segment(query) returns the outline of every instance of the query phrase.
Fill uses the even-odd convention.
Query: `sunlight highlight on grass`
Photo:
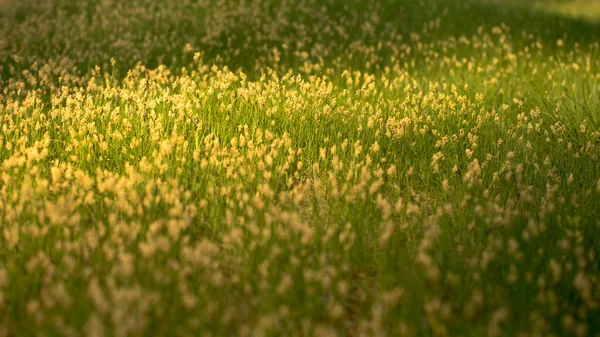
[[[534,6],[535,9],[543,12],[555,14],[576,19],[582,19],[594,22],[600,22],[600,2],[595,0],[548,0],[546,1],[535,1]]]

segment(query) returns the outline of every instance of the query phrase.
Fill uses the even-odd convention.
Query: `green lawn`
[[[0,0],[0,336],[600,336],[600,6],[598,1],[426,0],[391,1],[338,0],[124,0]]]

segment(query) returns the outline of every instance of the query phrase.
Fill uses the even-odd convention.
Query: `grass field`
[[[0,336],[600,336],[600,5],[599,1],[425,0],[389,1],[338,0],[125,0],[0,0]]]

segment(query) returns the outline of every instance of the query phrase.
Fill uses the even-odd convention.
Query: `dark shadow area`
[[[296,69],[307,60],[315,62],[321,59],[326,63],[338,60],[344,66],[371,71],[390,64],[389,51],[395,44],[410,43],[410,34],[420,34],[420,41],[434,41],[473,36],[504,24],[515,47],[524,46],[538,39],[551,55],[559,38],[568,46],[578,43],[581,49],[600,40],[600,24],[536,11],[526,6],[504,5],[498,2],[433,0],[372,2],[361,0],[347,2],[329,1],[286,1],[222,2],[218,8],[210,1],[192,1],[185,5],[181,2],[132,0],[112,3],[108,1],[76,1],[56,0],[42,3],[27,1],[12,1],[9,9],[0,13],[0,78],[6,80],[23,76],[22,71],[36,63],[40,66],[51,63],[53,68],[66,68],[78,75],[88,74],[96,65],[122,76],[139,62],[151,69],[163,64],[174,71],[191,64],[193,53],[184,51],[188,43],[194,51],[200,51],[205,62],[226,65],[231,69],[241,69],[251,74],[258,64],[264,65],[273,62],[273,50],[278,49],[281,68]],[[463,51],[466,55],[475,51],[467,49]],[[377,49],[379,43],[388,45]],[[116,61],[114,68],[110,58]],[[57,78],[64,74],[56,72]]]
[[[466,35],[474,34],[480,26],[498,26],[504,23],[509,27],[514,41],[518,43],[527,34],[532,34],[536,38],[540,38],[545,47],[555,48],[557,39],[563,39],[567,43],[578,43],[582,45],[599,42],[600,34],[600,24],[576,18],[562,16],[533,9],[525,4],[518,6],[513,4],[503,5],[497,1],[495,3],[475,1],[468,6],[457,6],[453,15],[447,16],[450,25],[454,27],[456,33],[460,32]]]

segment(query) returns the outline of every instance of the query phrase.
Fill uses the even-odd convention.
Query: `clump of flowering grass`
[[[580,36],[557,39],[540,31],[513,32],[525,20],[461,30],[444,37],[444,22],[464,11],[475,11],[481,3],[474,1],[454,5],[432,0],[393,11],[386,4],[295,1],[211,2],[127,1],[128,7],[107,1],[83,3],[55,0],[34,7],[28,0],[2,13],[12,25],[0,23],[0,62],[0,335],[131,336],[143,335],[454,336],[597,336],[600,332],[599,226],[600,188],[600,63],[596,57],[600,44]],[[423,21],[410,28],[393,21],[413,10],[423,13]],[[199,12],[210,30],[191,30]],[[235,30],[246,26],[258,27],[244,35]]]

